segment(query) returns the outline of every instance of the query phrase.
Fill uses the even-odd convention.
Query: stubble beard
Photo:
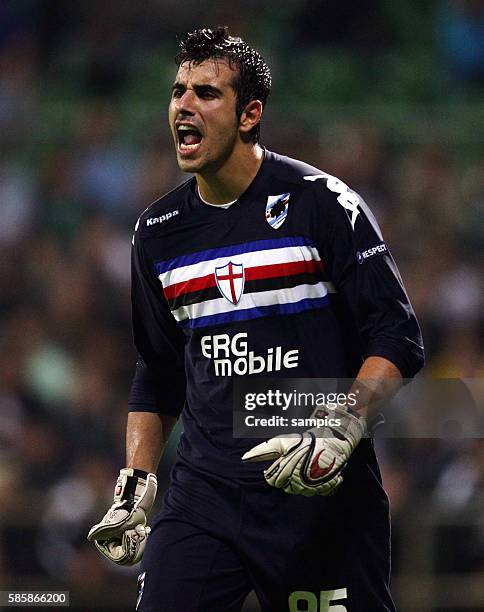
[[[193,160],[189,159],[184,159],[180,157],[178,151],[176,151],[177,161],[179,168],[184,172],[203,175],[212,174],[218,171],[227,161],[235,148],[237,139],[237,132],[235,129],[232,137],[221,143],[220,150],[214,157],[209,155],[210,151],[208,148],[207,155],[202,154],[202,156],[198,159]]]

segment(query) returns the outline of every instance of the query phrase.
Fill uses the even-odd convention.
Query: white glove
[[[283,489],[286,493],[312,496],[316,494],[325,496],[333,493],[343,480],[341,473],[354,449],[362,438],[366,430],[366,419],[348,411],[342,407],[331,409],[317,410],[313,416],[320,418],[326,416],[334,420],[332,425],[308,430],[302,434],[276,436],[256,446],[245,453],[242,457],[243,461],[263,461],[277,459],[264,472],[265,480],[272,486]]]
[[[113,504],[101,521],[90,529],[87,537],[105,557],[119,565],[133,565],[139,562],[143,555],[150,529],[146,524],[146,517],[153,505],[157,490],[157,479],[155,474],[129,468],[125,468],[120,471],[115,488]]]

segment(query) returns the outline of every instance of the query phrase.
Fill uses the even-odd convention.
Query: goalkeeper
[[[260,54],[224,28],[196,30],[182,40],[168,111],[178,166],[194,176],[147,208],[136,224],[132,253],[132,293],[134,337],[139,356],[132,385],[126,439],[126,464],[116,483],[113,505],[88,534],[102,555],[121,566],[141,563],[136,607],[141,612],[238,612],[250,590],[254,590],[264,612],[394,612],[390,590],[389,508],[368,428],[369,408],[389,395],[402,379],[413,376],[424,364],[420,330],[396,267],[375,220],[364,201],[341,180],[305,163],[274,153],[259,145],[261,117],[270,91],[271,74]],[[297,436],[272,438],[259,443],[233,436],[233,382],[238,376],[351,379],[360,399],[353,412],[337,407],[337,423],[322,432],[311,430]],[[156,494],[156,471],[164,444],[179,416],[183,422],[183,432],[161,511],[147,522]]]

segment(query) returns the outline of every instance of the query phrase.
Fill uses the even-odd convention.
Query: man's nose
[[[193,91],[189,89],[187,89],[180,98],[177,99],[177,103],[178,109],[180,113],[194,114],[194,110],[196,98]]]

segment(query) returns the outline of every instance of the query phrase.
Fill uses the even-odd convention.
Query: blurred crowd
[[[484,375],[482,270],[484,181],[483,123],[475,125],[466,141],[455,148],[444,124],[438,132],[428,118],[428,130],[415,142],[394,136],[386,123],[344,112],[346,102],[353,108],[364,86],[353,78],[354,93],[345,86],[365,58],[369,105],[375,89],[392,104],[387,63],[397,57],[419,57],[426,71],[407,80],[405,108],[438,112],[444,90],[459,96],[464,122],[467,103],[471,114],[484,84],[484,2],[478,0],[414,3],[391,9],[377,0],[345,4],[290,0],[275,17],[267,2],[237,2],[240,12],[220,2],[178,4],[172,1],[137,3],[69,3],[53,0],[0,1],[0,586],[42,575],[67,586],[87,582],[100,593],[118,569],[108,567],[84,539],[89,526],[103,514],[111,500],[115,476],[124,463],[124,433],[127,411],[126,401],[135,361],[130,332],[129,264],[132,229],[140,212],[152,201],[186,178],[178,171],[166,125],[167,86],[175,71],[176,35],[197,25],[225,23],[264,51],[274,66],[275,85],[262,130],[262,144],[309,162],[342,179],[361,194],[376,214],[421,322],[427,353],[426,376],[476,379]],[[449,440],[436,439],[383,440],[380,445],[383,473],[394,511],[394,572],[406,571],[404,527],[409,508],[417,506],[445,520],[437,525],[433,573],[484,572],[484,440]],[[305,93],[293,66],[305,66],[336,64],[340,73],[311,71],[311,111],[305,116]],[[166,484],[172,448],[161,466],[162,489]],[[325,119],[336,107],[341,111],[336,121]],[[416,15],[424,20],[410,34]],[[326,78],[339,86],[330,92]],[[379,67],[386,80],[378,81]]]

